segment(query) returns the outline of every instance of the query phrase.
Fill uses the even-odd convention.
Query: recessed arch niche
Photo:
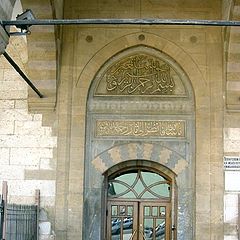
[[[195,105],[192,87],[187,75],[178,63],[165,53],[157,49],[144,45],[137,45],[119,52],[108,59],[96,73],[89,90],[87,103],[86,122],[85,167],[84,206],[84,218],[83,235],[84,239],[104,239],[104,221],[106,213],[106,200],[103,188],[105,179],[103,173],[123,162],[128,163],[135,159],[144,160],[142,164],[160,164],[171,170],[176,176],[176,183],[178,187],[177,208],[174,209],[177,217],[177,229],[176,238],[181,240],[194,239],[194,226],[193,222],[194,216],[195,174],[195,154],[194,150],[195,142]]]

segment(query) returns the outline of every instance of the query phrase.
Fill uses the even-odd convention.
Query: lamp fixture
[[[16,17],[16,21],[33,20],[35,20],[36,19],[31,9],[27,9],[22,13],[17,15]],[[10,36],[13,35],[26,35],[31,33],[29,29],[31,25],[29,24],[30,25],[22,24],[15,24],[16,28],[18,28],[22,30],[19,32],[9,32]]]

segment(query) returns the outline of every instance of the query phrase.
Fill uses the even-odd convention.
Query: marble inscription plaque
[[[181,120],[176,121],[170,120],[141,121],[142,120],[96,120],[96,137],[109,137],[113,136],[120,137],[185,137],[185,125],[186,125],[185,121]]]

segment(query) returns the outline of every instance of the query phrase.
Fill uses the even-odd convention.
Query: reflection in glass
[[[112,223],[112,230],[111,232],[112,238],[110,239],[115,240],[120,240],[121,238],[120,239],[121,229],[121,219],[119,218],[112,218],[111,225]]]
[[[131,217],[124,217],[120,218],[112,218],[112,227],[111,240],[119,240],[123,239],[126,240],[130,240],[132,236],[133,232],[133,218]],[[122,232],[121,234],[121,230],[122,228]],[[120,236],[122,235],[123,237]]]
[[[160,207],[160,214],[161,216],[165,216],[166,214],[166,207]]]
[[[153,208],[152,206],[152,216],[158,216],[158,207],[154,206]]]
[[[112,216],[116,216],[118,214],[118,210],[117,206],[113,206],[111,207],[112,209]]]
[[[128,216],[132,216],[133,214],[133,206],[128,206],[127,209],[127,214]]]
[[[155,232],[156,240],[164,240],[165,238],[165,219],[156,219],[156,225]]]
[[[150,216],[150,207],[149,206],[145,206],[144,209],[144,216]]]
[[[120,206],[120,215],[125,215],[126,211],[126,206]]]
[[[123,240],[130,240],[132,236],[133,232],[133,218],[129,217],[128,218],[124,218],[123,221]]]
[[[153,233],[152,235],[153,231],[153,219],[144,219],[144,237],[148,240],[152,240],[153,238]]]

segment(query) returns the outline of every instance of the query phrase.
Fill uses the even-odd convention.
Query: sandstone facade
[[[217,239],[234,240],[239,236],[235,226],[239,223],[238,209],[240,188],[234,183],[240,176],[239,170],[229,171],[224,168],[224,158],[231,157],[239,161],[240,149],[239,59],[240,48],[238,27],[175,26],[151,25],[74,25],[58,27],[34,26],[27,39],[11,37],[6,50],[30,77],[45,97],[41,100],[31,91],[1,55],[0,81],[0,178],[9,182],[9,198],[11,202],[33,202],[35,188],[41,189],[41,205],[48,211],[57,239],[76,239],[91,240],[104,239],[104,214],[100,211],[106,207],[102,193],[103,183],[112,172],[139,164],[143,167],[158,168],[162,165],[164,173],[174,173],[179,192],[177,203],[179,208],[174,208],[178,231],[175,236],[180,240],[198,240]],[[39,1],[30,1],[22,0],[23,7],[31,8],[38,18],[124,18],[229,19],[238,20],[240,8],[237,1],[165,1],[88,1],[68,1],[64,3],[60,1]],[[123,93],[105,91],[104,79],[108,79],[110,70],[140,55],[168,65],[176,85],[174,94],[166,93],[159,96],[143,93]],[[153,135],[128,134],[100,132],[97,124],[142,124],[163,124],[163,121],[184,122],[185,133],[181,136]],[[0,8],[0,19],[10,19],[14,1],[9,1]],[[187,219],[180,218],[184,213]]]

